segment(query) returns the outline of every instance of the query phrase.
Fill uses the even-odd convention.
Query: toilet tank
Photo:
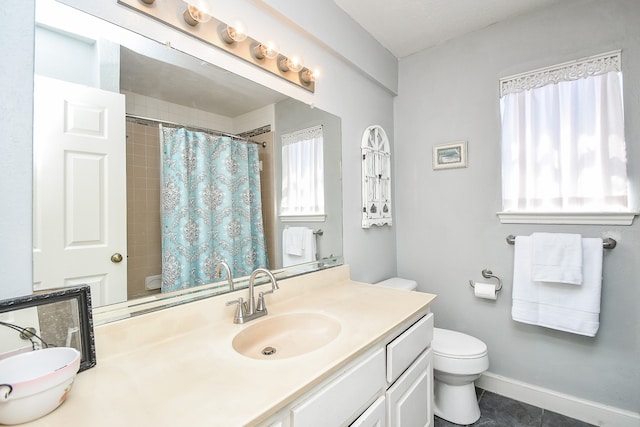
[[[377,285],[394,288],[399,289],[403,289],[413,291],[417,290],[417,282],[413,280],[398,277],[394,277],[382,281],[375,284]]]

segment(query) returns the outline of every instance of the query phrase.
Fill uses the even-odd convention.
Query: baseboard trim
[[[640,427],[640,413],[633,412],[594,402],[515,380],[486,371],[475,383],[477,387],[526,403],[598,426],[613,427]]]

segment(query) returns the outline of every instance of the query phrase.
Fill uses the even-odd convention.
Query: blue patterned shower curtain
[[[261,206],[258,146],[239,141],[184,129],[162,128],[162,156],[162,292],[168,292],[213,282],[217,265],[220,261],[227,261],[236,277],[249,275],[256,267],[268,267]]]

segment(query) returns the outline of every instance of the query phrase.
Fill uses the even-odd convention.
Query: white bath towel
[[[602,239],[596,238],[582,238],[583,256],[583,282],[581,286],[576,286],[571,284],[542,282],[533,281],[531,275],[531,259],[532,255],[531,238],[526,236],[518,236],[515,243],[512,318],[517,321],[592,337],[596,335],[599,325],[600,302],[602,277],[602,258],[603,252]]]
[[[311,228],[304,227],[300,227],[301,239],[301,251],[299,255],[289,253],[287,246],[288,235],[291,230],[299,227],[292,227],[283,229],[283,267],[286,267],[294,265],[316,261],[316,245],[315,236]]]
[[[581,285],[583,280],[582,271],[582,263],[583,259],[582,248],[582,237],[578,234],[554,233],[534,233],[531,235],[532,241],[532,280],[537,281],[567,283]]]

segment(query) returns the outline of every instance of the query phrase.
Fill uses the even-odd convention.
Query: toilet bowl
[[[434,411],[437,416],[451,422],[458,424],[472,424],[480,418],[480,413],[475,390],[474,382],[484,372],[488,369],[489,363],[487,348],[486,344],[474,337],[458,332],[434,327],[434,333],[432,345],[434,357]]]
[[[480,418],[480,412],[475,391],[474,381],[484,372],[488,369],[489,363],[487,347],[481,340],[463,333],[434,327],[434,336],[431,344],[433,351],[434,381],[434,411],[437,416],[443,419],[456,424],[472,424]],[[378,285],[408,290],[416,290],[417,283],[411,280],[399,278],[391,278],[378,283]]]

